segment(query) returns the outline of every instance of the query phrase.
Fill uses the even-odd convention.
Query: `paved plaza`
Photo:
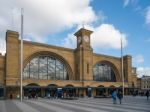
[[[147,102],[146,97],[141,97],[137,96],[137,97],[136,97],[129,96],[125,97],[122,104],[120,106],[119,102],[118,104],[113,104],[111,98],[81,98],[77,100],[70,100],[52,99],[54,100],[47,99],[43,99],[27,100],[23,100],[23,102],[21,102],[18,100],[0,100],[0,112],[150,112],[150,100],[148,101]]]

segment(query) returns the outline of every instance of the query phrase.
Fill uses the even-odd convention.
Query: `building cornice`
[[[39,46],[47,47],[48,48],[52,48],[56,49],[63,50],[71,52],[74,52],[74,49],[67,48],[63,47],[56,46],[47,44],[35,42],[32,42],[24,40],[23,43],[25,44],[29,44]]]
[[[101,54],[93,53],[93,56],[100,56],[109,58],[120,59],[120,57],[118,57],[107,55]]]

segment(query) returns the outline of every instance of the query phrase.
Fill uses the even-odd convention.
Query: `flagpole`
[[[20,77],[20,100],[22,103],[22,95],[23,91],[22,88],[23,90],[22,86],[22,82],[23,68],[23,8],[21,8],[21,68],[20,72],[21,70]]]
[[[123,48],[122,35],[121,37],[121,70],[122,82],[122,87],[123,97],[124,99],[124,72],[123,67],[124,69],[123,62]]]

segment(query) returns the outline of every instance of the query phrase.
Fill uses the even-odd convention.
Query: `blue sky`
[[[149,48],[150,44],[150,0],[81,0],[45,0],[7,0],[3,1],[1,0],[0,3],[0,42],[0,50],[4,55],[5,51],[5,35],[6,29],[15,30],[20,32],[20,7],[24,8],[24,39],[26,40],[45,43],[64,47],[75,48],[76,46],[76,39],[73,34],[84,24],[85,28],[89,29],[95,32],[91,35],[92,45],[94,52],[102,54],[110,55],[120,57],[120,38],[124,39],[123,40],[124,45],[123,51],[124,55],[128,54],[133,57],[133,66],[137,67],[138,76],[145,75],[150,75],[150,66],[149,62],[150,52]]]
[[[140,55],[144,58],[143,64],[142,62],[137,65],[135,64],[137,63],[133,63],[134,66],[142,66],[144,67],[149,66],[149,59],[150,51],[148,50],[150,43],[148,40],[150,37],[150,29],[149,24],[146,24],[145,20],[145,16],[146,10],[147,8],[150,4],[149,0],[129,0],[128,4],[125,7],[124,5],[124,1],[120,0],[110,0],[108,4],[108,1],[106,0],[95,0],[97,1],[93,1],[91,4],[94,10],[98,13],[99,10],[103,11],[106,17],[106,21],[105,19],[104,23],[114,24],[113,25],[122,32],[126,33],[127,35],[128,44],[124,49],[124,54],[129,54],[135,57],[139,55]],[[117,53],[111,50],[106,51],[107,54],[112,53],[110,54],[116,55]]]

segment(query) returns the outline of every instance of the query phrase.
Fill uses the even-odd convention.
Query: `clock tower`
[[[74,34],[77,38],[77,48],[81,47],[81,46],[85,48],[91,48],[90,43],[90,36],[92,33],[92,31],[82,28]]]
[[[87,81],[88,81],[93,79],[93,75],[91,74],[93,74],[92,70],[93,66],[93,49],[91,47],[90,42],[91,44],[90,35],[91,35],[93,31],[88,30],[83,28],[81,28],[81,29],[77,31],[74,35],[76,36],[77,40],[77,48],[75,50],[76,70],[76,79],[79,80],[84,81],[82,82]]]

